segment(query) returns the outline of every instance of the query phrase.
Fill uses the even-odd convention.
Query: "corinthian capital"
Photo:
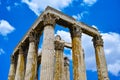
[[[39,41],[39,33],[34,30],[32,30],[29,35],[29,40],[30,42],[34,42],[38,43]]]
[[[59,17],[53,14],[48,13],[43,16],[43,21],[44,27],[46,25],[50,25],[54,26],[56,22],[59,18]]]
[[[26,48],[25,47],[23,44],[18,47],[19,49],[19,54],[24,54],[24,50],[22,50]]]
[[[95,36],[94,38],[93,36],[93,41],[94,47],[99,46],[103,46],[103,41],[102,36]]]
[[[80,27],[75,24],[73,24],[72,28],[70,28],[71,37],[81,37],[82,31]]]
[[[64,48],[64,41],[55,41],[55,50],[63,50]]]

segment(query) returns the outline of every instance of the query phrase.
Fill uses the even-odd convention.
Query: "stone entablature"
[[[71,24],[72,25],[75,24],[76,25],[83,30],[82,31],[82,32],[91,36],[95,36],[100,34],[95,28],[91,27],[90,27],[82,22],[77,22],[75,19],[64,14],[59,11],[52,8],[48,6],[45,10],[39,17],[36,21],[31,27],[30,29],[23,38],[18,44],[14,50],[13,54],[16,54],[17,51],[19,46],[21,43],[21,42],[25,42],[26,41],[27,43],[28,37],[29,35],[32,30],[35,30],[40,33],[38,34],[41,35],[41,33],[43,30],[44,24],[45,24],[43,20],[44,20],[43,16],[45,16],[47,14],[51,15],[50,14],[53,16],[56,16],[57,17],[57,21],[56,24],[63,25],[61,26],[72,28]]]

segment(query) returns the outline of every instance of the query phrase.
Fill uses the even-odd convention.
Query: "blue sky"
[[[48,5],[53,7],[68,15],[73,17],[78,21],[80,21],[98,29],[103,37],[104,41],[104,46],[105,54],[107,62],[108,71],[110,79],[111,80],[120,80],[120,21],[120,8],[119,10],[120,4],[119,6],[120,1],[118,0],[0,0],[0,79],[5,80],[7,80],[9,70],[10,62],[10,56],[17,45],[18,43],[29,29],[31,26],[41,13],[46,7]],[[87,80],[97,80],[97,76],[95,58],[94,50],[91,39],[93,39],[92,38],[84,34],[83,33],[82,40],[82,45],[85,51],[85,59],[87,76]],[[69,31],[69,30],[57,25],[55,29],[55,34],[57,34],[61,35],[62,39],[66,41],[67,42],[71,42]],[[64,52],[66,56],[68,56],[70,60],[70,66],[72,66],[72,58],[71,56],[72,54],[70,49],[65,48]],[[39,46],[39,51],[41,50],[42,44],[42,36],[41,39]],[[71,76],[72,79],[72,68],[70,68]]]

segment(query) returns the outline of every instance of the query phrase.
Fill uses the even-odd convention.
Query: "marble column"
[[[15,62],[14,55],[12,55],[11,58],[10,70],[9,71],[8,80],[14,80],[15,76]]]
[[[54,58],[55,53],[54,48],[54,26],[56,22],[57,18],[58,19],[55,15],[51,14],[47,13],[49,14],[45,14],[43,17],[44,31],[43,39],[42,54],[41,65],[40,80],[53,80],[54,78],[54,64],[55,56]]]
[[[86,69],[85,60],[85,56],[84,49],[82,49],[83,53],[84,63],[84,69],[85,73],[84,76],[86,77],[85,80],[87,79],[86,73]]]
[[[82,50],[81,41],[81,36],[82,32],[80,27],[74,24],[72,27],[71,29],[70,27],[70,31],[72,40],[72,54],[73,52],[72,56],[73,62],[73,66],[74,80],[86,80],[85,72],[84,67],[84,59]]]
[[[63,55],[64,45],[64,41],[60,40],[62,41],[55,41],[55,71],[54,80],[65,80],[64,69],[64,59]]]
[[[33,30],[32,30],[29,35],[29,47],[27,57],[26,67],[25,76],[25,80],[35,80],[37,71],[37,59],[38,53],[37,55],[38,51],[38,47],[39,39],[39,34]]]
[[[24,72],[25,68],[25,64],[24,66],[25,62],[24,57],[23,47],[21,46],[20,45],[19,50],[18,59],[16,72],[15,79],[16,80],[24,80],[24,76],[25,70]]]
[[[65,79],[63,80],[70,80],[70,76],[69,65],[69,61],[68,57],[64,57],[64,73]]]
[[[93,39],[94,49],[95,47],[95,51],[96,55],[95,53],[96,57],[96,61],[98,74],[98,80],[109,80],[107,68],[107,64],[106,63],[104,51],[103,46],[103,38],[102,40],[101,36],[95,36]]]

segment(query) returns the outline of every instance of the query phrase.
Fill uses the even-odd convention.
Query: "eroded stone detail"
[[[45,24],[44,29],[44,31],[43,40],[44,38],[43,43],[42,52],[41,65],[40,80],[54,80],[54,68],[55,70],[54,63],[55,57],[54,56],[55,52],[54,51],[54,26],[56,18],[57,17],[54,18],[55,17],[52,18],[50,14],[46,15],[45,14],[44,21],[44,26]],[[52,20],[53,19],[53,22]]]
[[[54,80],[65,80],[65,75],[64,75],[64,58],[63,58],[64,41],[61,41],[61,42],[59,41],[61,39],[60,37],[57,38],[56,36],[56,41],[55,41],[55,75],[54,75]],[[57,41],[58,40],[58,41]]]
[[[88,34],[89,35],[93,37],[93,42],[95,49],[96,55],[96,59],[98,74],[98,79],[101,80],[109,80],[107,70],[105,57],[103,47],[103,41],[98,31],[81,22],[77,22],[73,19],[68,16],[61,13],[60,12],[49,7],[42,14],[25,36],[15,49],[13,53],[13,57],[11,58],[11,62],[8,80],[17,80],[36,80],[38,79],[37,76],[38,76],[37,72],[38,70],[37,69],[39,65],[37,62],[38,61],[37,57],[38,57],[37,51],[38,47],[40,34],[41,34],[43,29],[44,29],[44,37],[42,50],[41,65],[40,80],[70,80],[69,66],[69,62],[68,58],[64,58],[64,61],[63,58],[63,51],[64,47],[71,48],[72,48],[73,56],[72,54],[73,61],[74,79],[72,80],[86,80],[86,76],[84,58],[84,54],[82,50],[81,41],[81,37],[82,33]],[[56,23],[65,27],[69,28],[70,30],[72,41],[72,45],[61,40],[60,36],[57,36],[54,40],[54,27]],[[29,47],[28,51],[25,47],[27,54],[21,49],[18,47],[23,43],[25,43],[26,41],[27,49],[29,45]],[[25,56],[27,56],[27,60],[24,60],[24,56],[26,58]],[[25,79],[24,78],[24,70],[25,72]],[[55,60],[56,60],[56,64],[55,65]],[[64,62],[64,66],[63,68],[63,64]],[[17,67],[16,69],[16,65],[17,63]],[[55,52],[56,49],[56,54]],[[18,59],[18,63],[17,61]],[[25,65],[25,69],[24,67]],[[64,68],[64,72],[63,70]],[[16,73],[16,77],[15,75]]]
[[[44,15],[42,19],[43,19],[43,22],[44,26],[48,25],[52,25],[54,28],[54,26],[56,23],[56,22],[59,18],[59,17],[53,14],[48,13]]]
[[[65,80],[70,80],[70,76],[69,65],[69,61],[68,57],[64,57],[64,72]]]
[[[103,46],[103,39],[101,37],[103,36],[95,36],[93,39],[93,41],[94,47],[99,46]]]
[[[74,26],[73,29],[70,29],[72,41],[72,51],[73,55],[72,53],[73,65],[73,70],[74,80],[86,80],[85,72],[84,67],[84,58],[82,50],[81,41],[81,32],[82,34],[81,28],[75,25],[72,26]]]
[[[39,39],[40,37],[39,32],[38,32],[34,30],[32,30],[29,35],[29,42],[35,42],[36,46],[39,44]]]
[[[97,36],[93,38],[93,42],[95,49],[96,56],[96,60],[98,75],[98,80],[109,80],[107,68],[107,66],[104,53],[103,45],[103,41],[101,37],[102,36]]]
[[[17,68],[15,78],[15,80],[24,80],[24,76],[25,70],[24,71],[25,67],[25,63],[24,56],[23,46],[20,46],[19,49],[19,53],[18,57]]]
[[[64,47],[64,40],[63,42],[55,41],[55,50],[59,50],[63,51]]]
[[[70,28],[71,37],[73,38],[74,37],[81,37],[82,33],[82,29],[78,26],[74,24],[73,24],[72,28]]]
[[[14,80],[15,76],[15,62],[14,55],[11,55],[11,61],[9,73],[8,78],[8,80]]]
[[[26,69],[25,74],[25,80],[35,80],[37,71],[37,59],[38,53],[37,55],[38,51],[37,53],[38,49],[37,50],[38,47],[38,43],[37,45],[35,44],[39,42],[37,42],[37,38],[39,39],[39,37],[36,37],[38,35],[34,33],[36,32],[32,33],[31,31],[29,38],[30,43],[29,41],[29,47],[27,57]]]

